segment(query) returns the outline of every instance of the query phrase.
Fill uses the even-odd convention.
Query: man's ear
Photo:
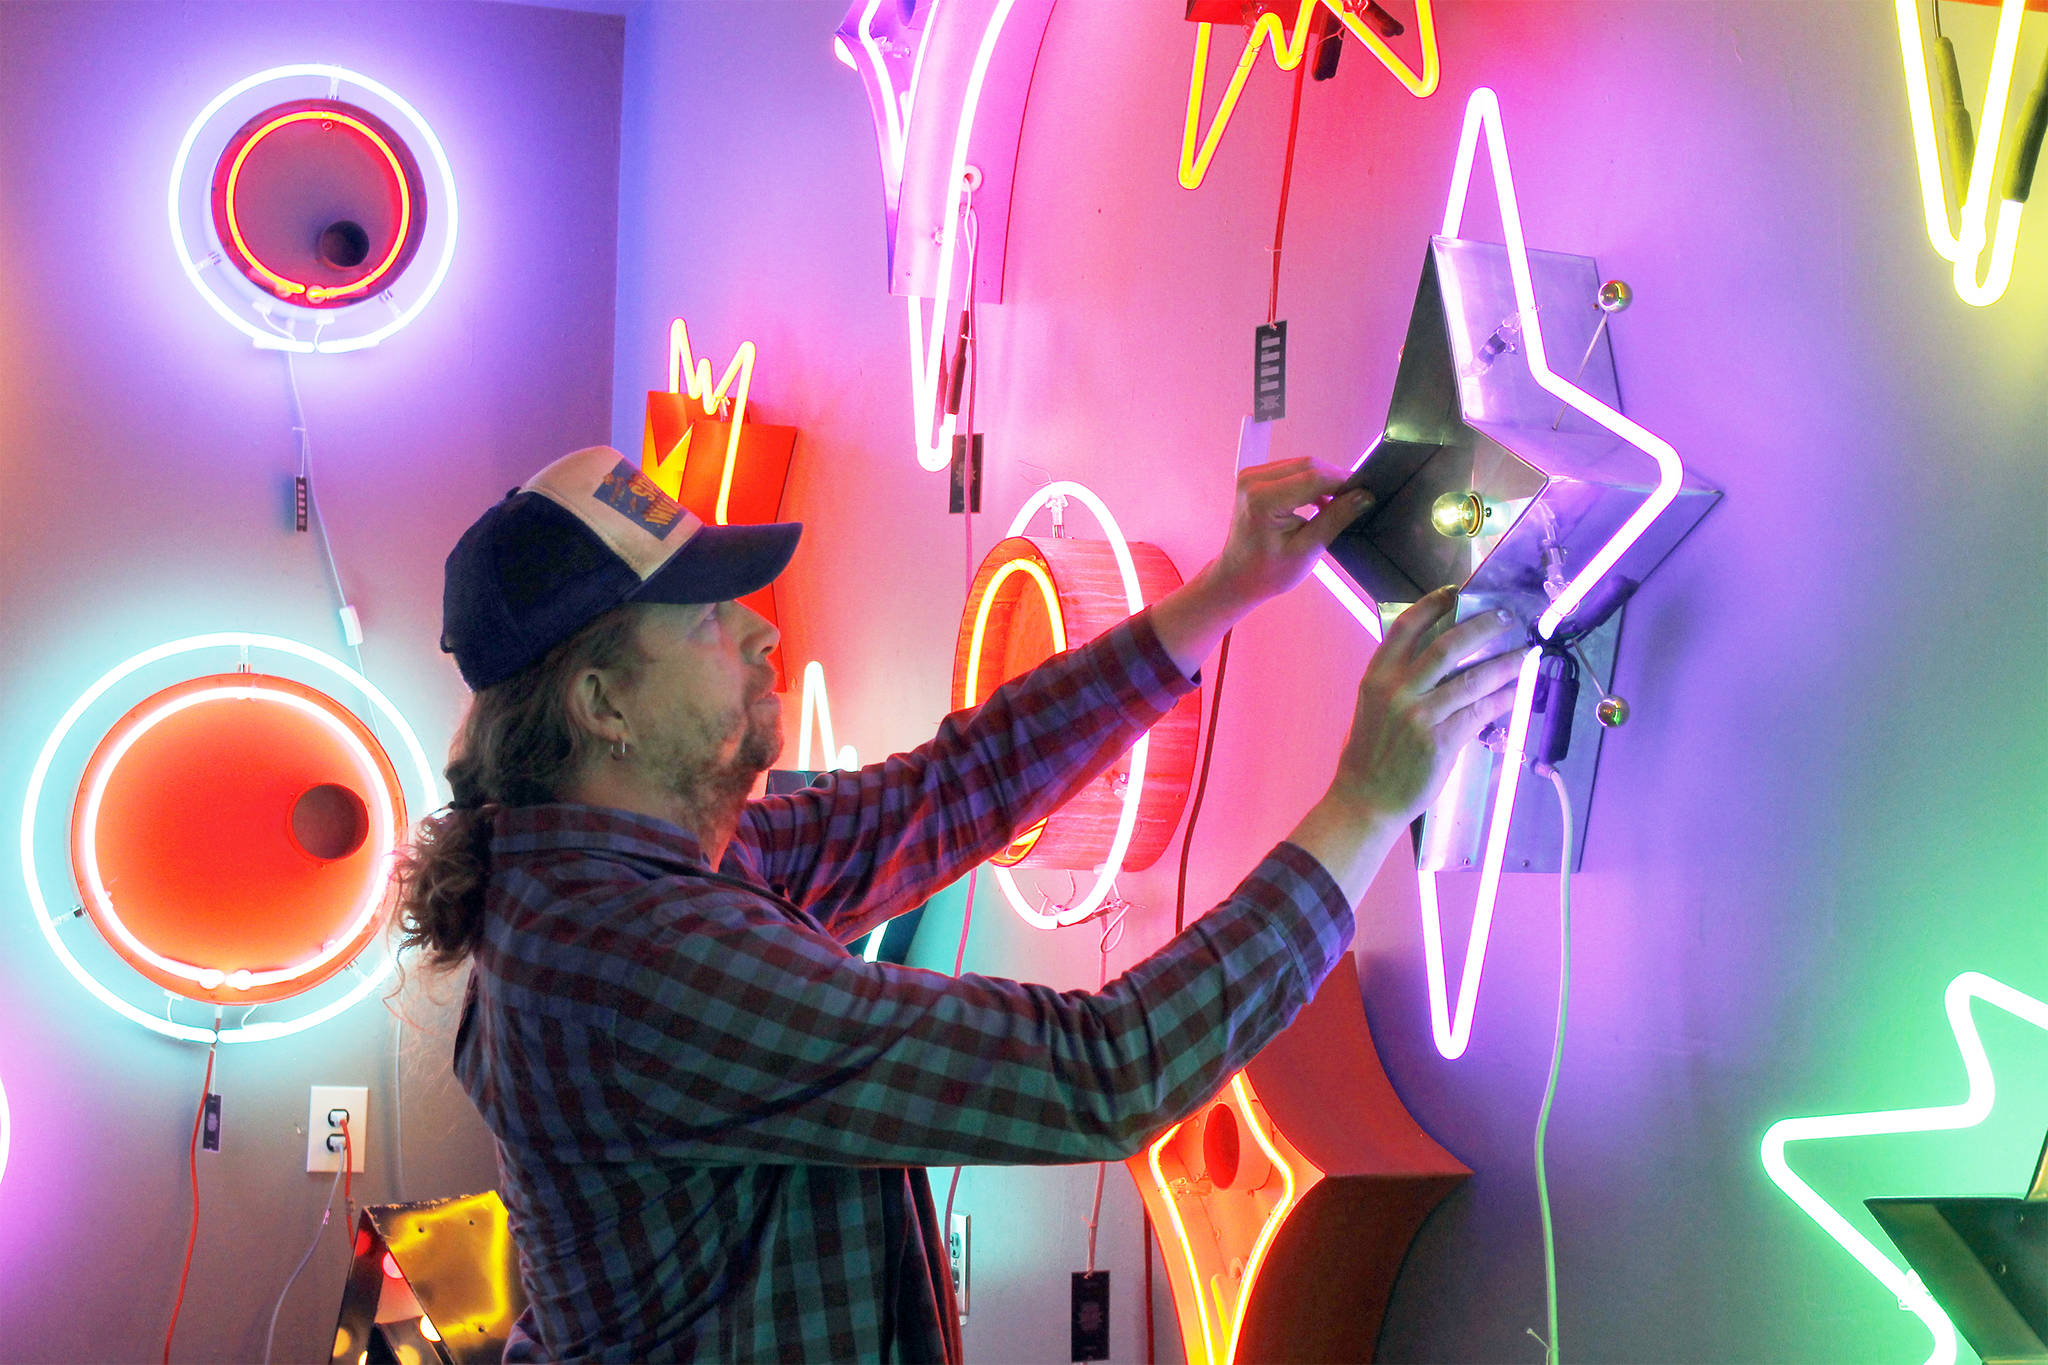
[[[571,725],[602,743],[611,743],[614,738],[624,738],[619,732],[624,716],[612,699],[610,689],[611,681],[602,669],[586,668],[577,672],[568,682],[565,705]]]

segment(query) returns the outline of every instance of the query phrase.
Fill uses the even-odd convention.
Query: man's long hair
[[[454,968],[473,952],[482,936],[492,834],[499,808],[555,802],[588,753],[599,741],[572,721],[566,703],[570,680],[587,667],[612,670],[630,678],[641,657],[636,643],[640,610],[628,605],[601,616],[518,675],[474,693],[452,747],[446,775],[452,793],[450,806],[420,820],[412,843],[400,851],[396,865],[400,948],[422,950],[428,967]]]

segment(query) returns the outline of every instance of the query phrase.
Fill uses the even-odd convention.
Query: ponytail
[[[446,774],[452,795],[450,805],[420,820],[413,841],[399,852],[395,873],[400,948],[422,951],[430,968],[454,968],[473,953],[482,937],[495,821],[500,809],[556,801],[596,741],[571,720],[567,706],[567,689],[574,675],[589,667],[630,673],[639,656],[635,644],[638,610],[626,605],[603,615],[519,675],[474,694],[456,736]]]

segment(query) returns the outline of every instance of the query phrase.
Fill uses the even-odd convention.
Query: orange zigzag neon
[[[684,319],[677,317],[671,324],[669,358],[669,393],[685,393],[700,404],[706,417],[715,417],[729,400],[731,404],[729,430],[713,520],[718,525],[728,524],[729,501],[734,478],[756,350],[752,341],[741,342],[721,379],[713,383],[711,361],[693,356]],[[693,432],[687,428],[675,446],[667,452],[649,451],[647,471],[672,496],[676,496]]]
[[[1314,11],[1319,4],[1367,48],[1417,99],[1429,96],[1437,87],[1440,69],[1430,0],[1416,0],[1422,67],[1420,73],[1409,66],[1339,0],[1301,0],[1291,34],[1278,13],[1261,13],[1251,31],[1237,66],[1206,135],[1200,134],[1201,103],[1205,88],[1212,23],[1198,24],[1178,178],[1185,189],[1199,188],[1262,47],[1269,47],[1281,71],[1293,71],[1305,55]]]

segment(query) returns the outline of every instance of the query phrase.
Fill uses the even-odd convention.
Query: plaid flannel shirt
[[[750,802],[719,870],[707,868],[690,833],[652,817],[568,804],[506,809],[496,817],[486,922],[455,1047],[456,1071],[493,1133],[528,1301],[506,1359],[959,1361],[957,1318],[925,1165],[1116,1161],[1197,1108],[1292,1019],[1345,949],[1352,910],[1324,868],[1298,846],[1279,844],[1225,902],[1098,993],[864,962],[842,946],[962,875],[1097,775],[1191,688],[1142,615],[1002,686],[980,708],[948,717],[933,742],[813,790]]]

